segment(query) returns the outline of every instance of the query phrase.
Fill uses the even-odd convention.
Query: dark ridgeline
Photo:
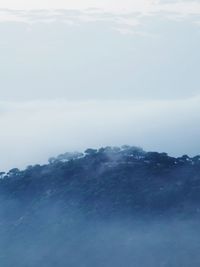
[[[123,215],[134,216],[137,214],[141,216],[161,216],[175,213],[184,216],[200,212],[199,208],[200,198],[200,155],[190,159],[187,155],[177,158],[169,157],[166,153],[148,152],[144,152],[141,148],[124,146],[120,148],[116,147],[108,147],[97,150],[93,149],[86,150],[85,153],[67,153],[54,158],[49,158],[49,164],[41,166],[40,165],[30,166],[24,171],[20,171],[16,168],[11,170],[6,174],[1,172],[0,189],[1,198],[5,200],[17,201],[21,212],[24,213],[24,208],[33,209],[34,205],[45,202],[46,204],[50,201],[63,203],[67,207],[72,204],[90,218],[105,219],[114,216],[119,216]],[[18,218],[19,214],[13,215],[16,211],[11,213],[14,220]]]
[[[187,266],[196,267],[200,259],[191,254],[200,249],[197,240],[193,240],[194,248],[186,247],[187,242],[180,239],[180,251],[178,246],[173,249],[180,254],[173,257],[173,252],[167,249],[176,243],[175,239],[167,242],[167,236],[177,229],[177,222],[183,229],[183,234],[194,229],[194,233],[189,234],[191,238],[200,232],[198,225],[200,210],[200,156],[191,158],[186,155],[178,158],[170,157],[166,153],[146,152],[136,147],[124,146],[122,147],[110,147],[86,150],[85,153],[66,153],[55,158],[49,158],[49,164],[30,166],[25,170],[21,171],[15,168],[6,173],[0,173],[0,232],[1,236],[0,247],[0,266],[5,267],[11,266],[22,267],[37,266],[58,267],[93,266],[112,267],[121,266],[126,258],[125,266],[147,267],[160,266],[174,267]],[[165,230],[159,229],[159,235],[163,238],[158,249],[153,252],[154,242],[146,249],[149,239],[144,242],[142,247],[137,251],[136,241],[131,243],[128,236],[134,224],[137,234],[150,228],[152,235],[157,235],[156,224],[165,226]],[[112,250],[109,246],[110,242],[116,245],[125,242],[127,247],[123,250],[118,248]],[[110,253],[122,253],[119,260],[117,255],[111,260],[106,253],[110,248]],[[159,256],[152,258],[147,254],[149,250]],[[108,247],[106,251],[102,245],[102,236],[107,240],[104,245]],[[185,222],[192,225],[190,229],[183,227]],[[110,236],[109,241],[105,238],[112,234],[116,237]],[[143,234],[138,244],[144,239]],[[88,252],[91,256],[86,260]],[[183,253],[188,250],[188,255]],[[181,250],[184,255],[180,256]]]

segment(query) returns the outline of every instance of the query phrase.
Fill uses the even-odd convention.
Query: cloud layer
[[[32,163],[43,162],[50,156],[69,150],[82,150],[89,146],[116,145],[129,144],[142,146],[148,150],[166,151],[172,154],[199,154],[198,140],[200,132],[198,124],[199,119],[199,73],[200,61],[199,52],[200,38],[198,21],[200,21],[200,1],[151,1],[147,0],[127,1],[108,0],[98,1],[8,1],[0,3],[0,58],[3,63],[0,67],[1,92],[0,117],[1,128],[0,135],[0,169],[7,169],[14,166],[23,167]]]
[[[120,12],[129,12],[131,11],[140,12],[144,14],[161,11],[170,12],[175,12],[187,14],[195,14],[199,13],[200,9],[200,2],[197,0],[188,0],[182,1],[174,0],[176,1],[156,0],[127,0],[123,1],[119,0],[104,0],[100,1],[96,0],[88,0],[84,1],[80,0],[50,0],[52,1],[46,0],[32,0],[28,1],[22,0],[2,0],[0,4],[0,8],[23,9],[79,9],[77,10],[83,9],[94,8],[101,9],[105,11]]]
[[[44,21],[49,22],[57,20],[73,21],[74,19],[82,21],[105,20],[112,20],[114,18],[122,19],[128,15],[125,21],[131,21],[131,25],[133,20],[139,22],[141,18],[150,16],[161,15],[170,18],[178,19],[190,16],[200,16],[200,1],[192,1],[188,0],[184,1],[144,0],[129,0],[123,1],[119,0],[87,1],[75,0],[64,1],[66,0],[52,1],[41,0],[31,1],[20,0],[16,1],[10,0],[8,1],[1,1],[0,6],[0,20],[5,21],[9,20],[31,22],[38,21]]]
[[[1,103],[0,121],[1,125],[0,138],[0,148],[1,146],[0,160],[1,164],[0,169],[8,169],[13,167],[14,162],[17,167],[24,167],[29,164],[45,162],[49,157],[66,151],[83,150],[88,147],[96,147],[110,145],[122,145],[126,143],[133,145],[142,145],[144,149],[151,150],[166,151],[173,155],[179,155],[183,154],[187,151],[190,155],[198,154],[200,150],[198,139],[200,134],[200,127],[198,123],[200,120],[200,109],[199,105],[200,97],[183,100],[159,101],[99,101],[71,102],[59,100],[43,102],[39,101],[35,102],[14,103],[8,102]]]

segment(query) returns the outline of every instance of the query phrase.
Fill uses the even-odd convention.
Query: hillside
[[[49,159],[49,164],[41,166],[40,165],[30,166],[24,171],[20,171],[16,168],[11,170],[6,174],[2,174],[2,178],[0,181],[0,192],[2,198],[16,200],[21,204],[26,203],[26,205],[33,203],[36,199],[41,201],[44,200],[63,201],[70,204],[72,201],[87,214],[88,213],[101,216],[110,216],[114,213],[126,213],[130,215],[136,212],[155,214],[153,213],[163,214],[172,210],[176,209],[176,212],[184,212],[186,208],[193,212],[198,212],[198,206],[200,202],[200,156],[190,158],[185,155],[179,158],[169,157],[166,153],[146,152],[139,148],[125,146],[121,148],[114,148],[108,147],[97,150],[93,149],[89,149],[84,153],[67,153],[54,158]]]
[[[185,225],[193,224],[189,231],[193,228],[194,233],[189,233],[190,237],[200,232],[198,225],[200,209],[200,156],[191,158],[186,155],[178,158],[170,157],[166,153],[146,152],[136,147],[122,146],[124,147],[109,147],[97,149],[89,149],[82,153],[66,153],[50,159],[48,164],[31,166],[22,171],[15,168],[6,173],[1,172],[0,189],[0,232],[1,236],[0,247],[0,262],[3,267],[14,266],[20,267],[39,266],[58,267],[70,266],[121,266],[119,259],[114,263],[109,262],[109,258],[102,246],[102,238],[106,239],[103,244],[109,247],[105,251],[112,253],[118,252],[122,253],[121,260],[125,257],[131,258],[133,244],[125,249],[116,248],[112,250],[109,244],[111,238],[113,245],[126,243],[130,234],[130,228],[140,234],[145,230],[156,236],[155,224],[161,225],[160,231],[162,238],[166,238],[172,229],[178,229],[176,224],[177,220],[184,234]],[[138,263],[134,266],[188,266],[189,258],[180,257],[178,265],[171,255],[162,257],[163,249],[156,261],[152,259],[152,264],[141,256],[141,247],[136,257]],[[95,248],[99,253],[87,263],[85,255],[89,253],[92,257]],[[143,250],[153,249],[154,243],[148,248],[146,241]],[[166,250],[170,244],[175,245],[174,240],[168,240]],[[169,264],[160,265],[167,256]],[[187,242],[180,240],[183,251]],[[130,260],[124,266],[133,266]],[[199,248],[195,242],[194,250]],[[75,255],[79,255],[82,260],[77,259]],[[104,263],[95,258],[99,256]],[[166,241],[160,245],[165,247]],[[190,263],[192,267],[198,265]],[[179,246],[174,249],[179,251]],[[157,254],[156,248],[153,253]]]

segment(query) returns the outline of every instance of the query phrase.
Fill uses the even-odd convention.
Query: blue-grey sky
[[[200,1],[134,0],[115,1],[111,0],[103,1],[57,0],[47,1],[6,0],[0,2],[0,121],[1,125],[0,138],[0,169],[8,169],[15,166],[22,168],[30,164],[45,162],[48,157],[70,150],[81,150],[91,146],[132,144],[141,146],[148,150],[165,151],[172,155],[190,154],[188,155],[200,154],[200,88],[200,52]]]

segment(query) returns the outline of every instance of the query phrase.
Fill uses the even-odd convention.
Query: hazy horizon
[[[3,0],[0,4],[0,57],[2,63],[0,67],[1,94],[0,103],[0,121],[1,125],[0,138],[0,170],[7,170],[13,167],[25,168],[27,165],[46,162],[48,158],[64,152],[77,150],[82,151],[87,147],[118,146],[125,144],[143,147],[145,150],[166,152],[170,155],[177,156],[185,154],[192,156],[200,153],[199,133],[200,104],[199,74],[200,60],[198,51],[200,42],[200,1],[133,0],[117,1],[91,1],[69,0],[47,1]]]

